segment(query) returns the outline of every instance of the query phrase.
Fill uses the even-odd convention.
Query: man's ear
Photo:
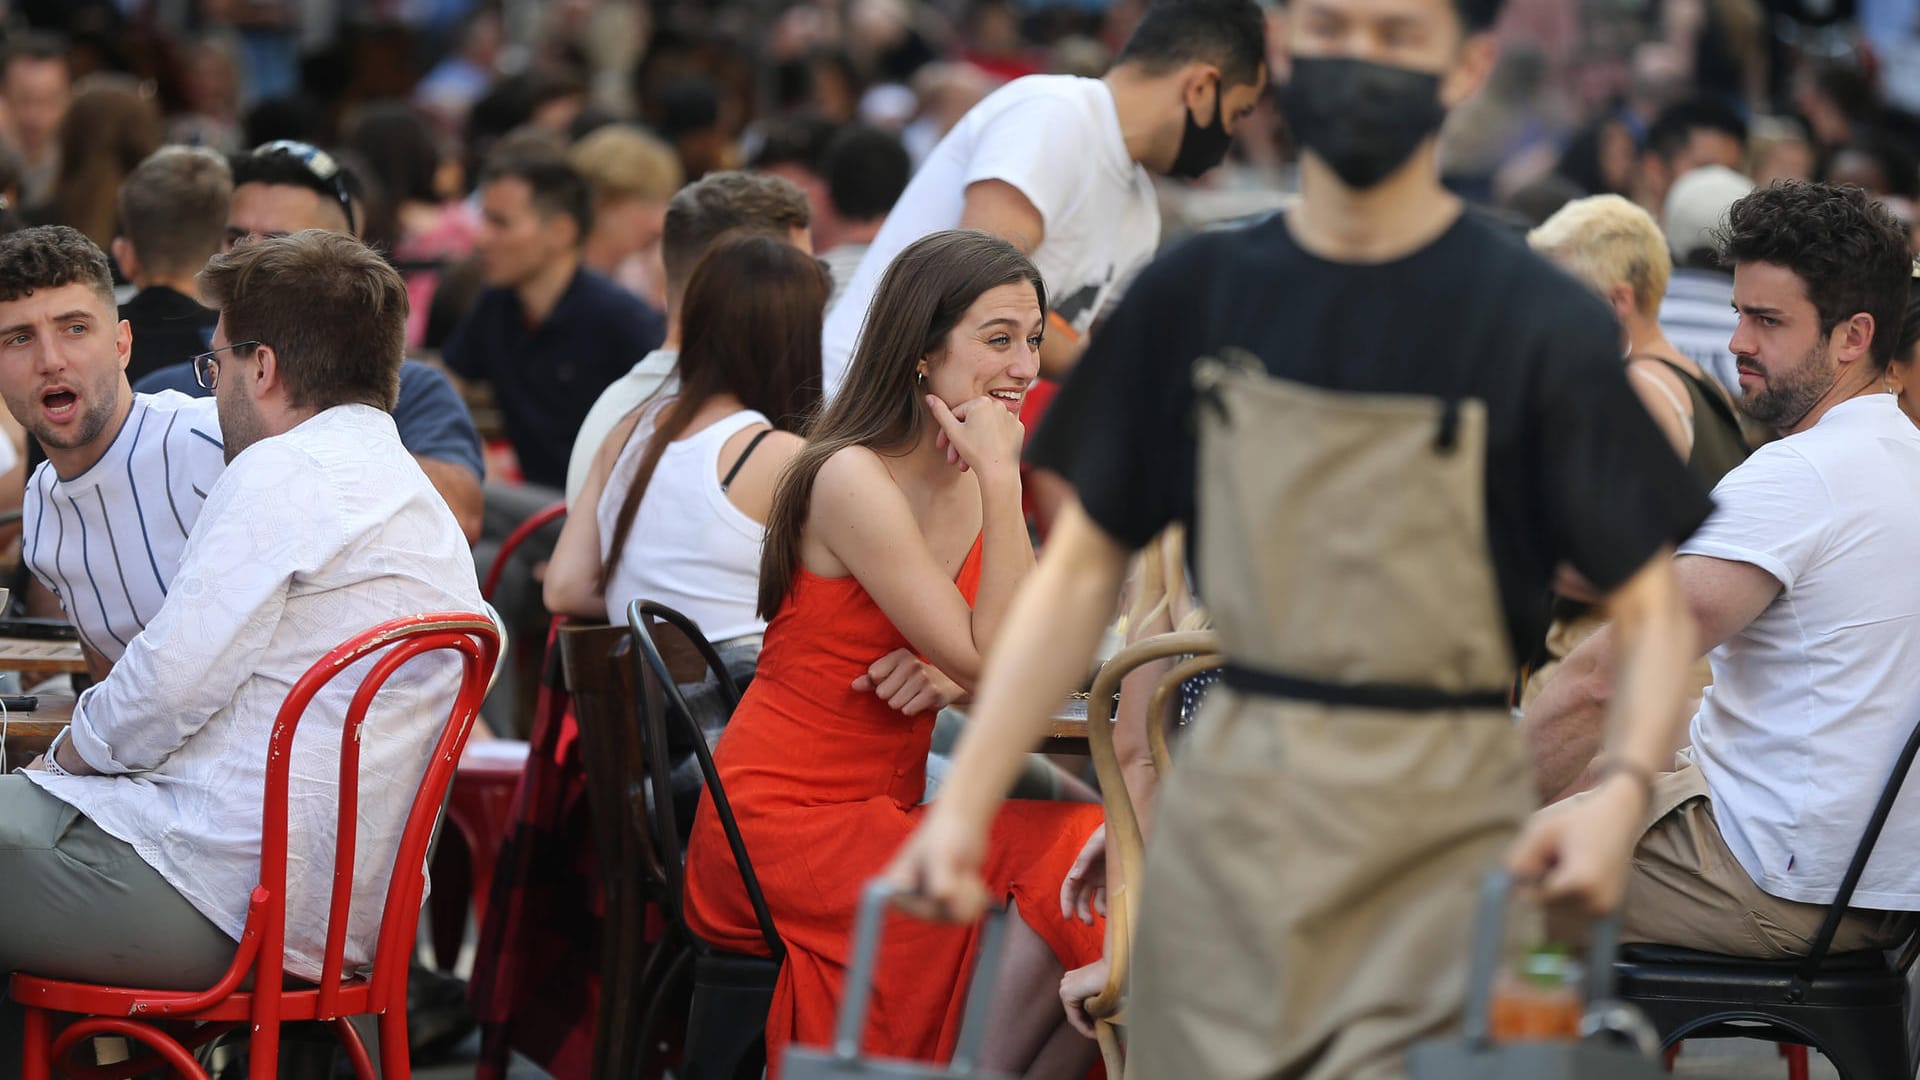
[[[1859,312],[1837,325],[1830,336],[1829,353],[1838,363],[1849,364],[1858,362],[1869,357],[1876,329],[1874,317],[1869,313]]]
[[[283,389],[278,357],[272,346],[262,344],[254,347],[249,358],[259,364],[260,373],[254,387],[253,395],[256,399]]]
[[[543,228],[553,240],[557,244],[570,249],[579,249],[586,241],[586,234],[576,219],[567,213],[556,212],[549,215],[543,220]]]
[[[1217,114],[1224,105],[1223,98],[1225,87],[1224,79],[1218,66],[1203,62],[1197,62],[1189,65],[1183,81],[1183,102],[1187,111],[1203,124],[1210,125],[1220,118]],[[1215,115],[1209,116],[1209,108]]]
[[[1479,92],[1489,79],[1498,58],[1499,51],[1496,37],[1490,30],[1469,34],[1462,44],[1458,60],[1443,78],[1440,91],[1441,103],[1449,109],[1456,108]]]
[[[130,240],[123,236],[117,236],[111,241],[110,251],[122,274],[129,281],[136,280],[142,275],[136,251]]]

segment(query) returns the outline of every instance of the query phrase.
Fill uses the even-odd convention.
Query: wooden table
[[[6,764],[9,769],[21,766],[43,751],[57,733],[68,725],[71,720],[75,699],[71,697],[39,695],[38,709],[27,712],[9,712],[0,726],[0,744],[4,750]]]
[[[86,675],[88,670],[80,644],[76,641],[49,640],[30,638],[0,637],[0,671],[15,671],[27,674],[45,675],[72,674]]]
[[[1051,719],[1048,732],[1039,750],[1040,753],[1085,756],[1090,754],[1088,743],[1088,700],[1082,696],[1067,700]]]

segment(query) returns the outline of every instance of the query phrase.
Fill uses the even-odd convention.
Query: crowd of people
[[[1475,888],[1499,864],[1592,912],[1620,907],[1628,939],[1776,959],[1807,952],[1898,750],[1920,719],[1920,580],[1902,573],[1920,502],[1920,21],[1899,1],[1669,0],[1634,6],[1551,0],[1126,0],[1081,4],[827,0],[777,8],[447,0],[402,6],[19,4],[0,52],[0,510],[18,509],[16,612],[71,622],[90,671],[66,733],[0,790],[0,969],[119,984],[202,988],[232,961],[260,844],[265,739],[287,686],[346,635],[402,613],[489,610],[513,643],[479,737],[526,738],[552,616],[602,624],[651,599],[691,617],[746,695],[729,713],[713,683],[688,687],[785,954],[765,1033],[771,1076],[788,1047],[831,1040],[862,888],[884,875],[925,923],[889,935],[876,974],[870,1052],[939,1061],[954,1048],[982,909],[1013,915],[983,1064],[1008,1076],[1082,1077],[1099,1058],[1087,1003],[1107,986],[1107,829],[1086,775],[1027,752],[1110,640],[1211,624],[1226,665],[1186,687],[1175,771],[1161,777],[1145,750],[1147,670],[1127,681],[1117,730],[1128,794],[1150,834],[1128,986],[1127,1069],[1142,1076],[1396,1078],[1409,1048],[1458,1024]],[[367,722],[348,963],[369,959],[388,862],[457,677],[452,663],[407,669]],[[315,977],[337,803],[322,737],[299,746],[287,970]],[[1892,948],[1920,927],[1920,794],[1901,798],[1836,937],[1839,949]],[[722,952],[769,951],[729,840],[709,807],[691,820],[684,904],[690,932]],[[565,524],[512,555],[490,609],[477,584],[516,525],[557,503]],[[556,1076],[586,1075],[577,1041],[521,1045]],[[479,958],[481,1019],[498,1013],[512,962]],[[0,1004],[0,1076],[18,1062],[17,1011]],[[348,689],[316,706],[338,729]]]

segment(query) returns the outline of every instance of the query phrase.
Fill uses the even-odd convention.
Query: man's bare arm
[[[1542,797],[1551,800],[1583,787],[1601,747],[1609,708],[1614,705],[1620,631],[1611,626],[1601,630],[1571,652],[1527,712],[1524,724]],[[1688,554],[1673,560],[1673,574],[1696,636],[1680,650],[1687,666],[1749,625],[1779,595],[1780,585],[1770,574],[1751,564]]]

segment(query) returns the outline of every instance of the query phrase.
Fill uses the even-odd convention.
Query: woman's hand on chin
[[[873,663],[851,686],[857,692],[875,694],[891,708],[907,716],[936,711],[959,699],[965,691],[958,684],[908,649],[902,648],[890,652]]]
[[[946,452],[948,461],[965,471],[971,469],[983,480],[1012,478],[1017,480],[1020,456],[1024,440],[1024,428],[1018,418],[998,399],[984,395],[950,407],[938,396],[928,395],[926,401],[941,430],[935,444]]]

